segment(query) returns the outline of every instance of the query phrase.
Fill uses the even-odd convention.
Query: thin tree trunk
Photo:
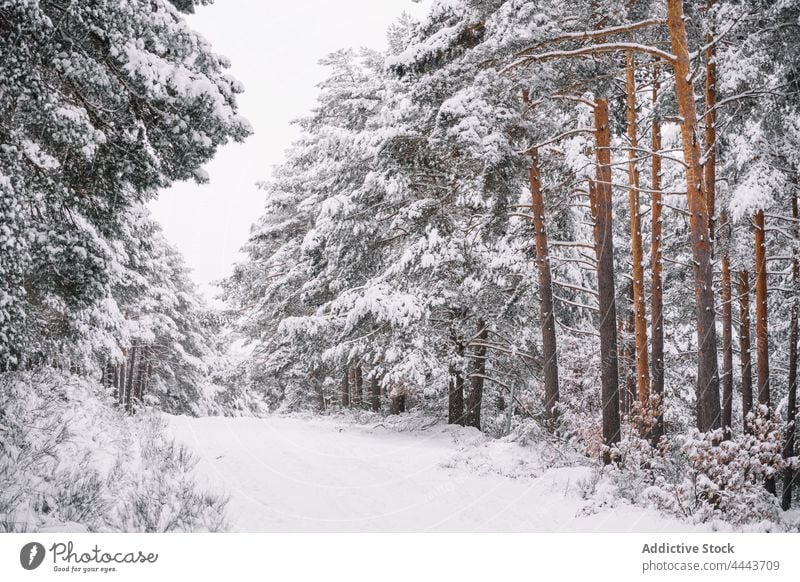
[[[350,388],[349,375],[350,373],[349,368],[346,368],[342,376],[341,387],[341,404],[342,408],[350,408]]]
[[[722,273],[722,321],[723,343],[723,359],[721,380],[722,388],[722,424],[725,440],[732,438],[732,411],[733,389],[733,359],[732,316],[732,296],[730,262],[727,247],[723,251],[721,263]],[[723,214],[723,224],[727,223],[726,218]]]
[[[749,273],[742,270],[739,274],[740,327],[739,340],[742,379],[741,383],[742,399],[743,429],[745,433],[752,433],[751,426],[747,419],[752,410],[753,400],[751,342],[750,302],[749,298],[750,290]]]
[[[143,401],[144,396],[149,390],[151,382],[152,377],[153,359],[153,352],[152,348],[148,348],[148,357],[147,364],[145,372],[145,379],[142,388],[141,397]]]
[[[703,165],[709,220],[709,234],[712,241],[715,237],[714,219],[716,211],[715,203],[716,195],[716,112],[717,96],[716,87],[717,79],[716,46],[714,42],[713,32],[709,31],[706,35],[706,50],[705,107],[704,123],[705,129],[705,161]],[[716,0],[707,0],[707,7],[710,11]]]
[[[792,287],[794,292],[792,300],[789,339],[789,362],[786,431],[783,450],[783,458],[787,460],[794,456],[796,434],[797,404],[798,315],[798,303],[797,296],[800,277],[800,264],[795,246],[792,251]],[[796,473],[788,466],[784,469],[782,497],[782,510],[790,509],[794,483],[796,479]],[[800,230],[797,225],[800,214],[798,210],[798,200],[796,192],[792,193],[792,215],[795,222],[792,229],[796,244],[800,238]]]
[[[593,205],[595,216],[595,244],[598,266],[598,289],[601,366],[601,397],[604,453],[603,460],[607,465],[612,459],[610,448],[620,441],[619,384],[619,369],[616,326],[617,319],[616,310],[613,253],[613,218],[612,209],[610,133],[608,113],[608,103],[606,99],[597,99],[595,103],[595,127],[597,167],[596,183],[589,190],[595,195]]]
[[[758,401],[761,407],[766,407],[768,417],[772,417],[769,378],[768,316],[767,303],[767,267],[766,252],[765,219],[763,210],[758,210],[754,215],[755,237],[756,298],[756,327],[757,361]],[[777,494],[775,478],[771,476],[765,479],[765,487],[771,494]]]
[[[662,205],[661,182],[661,157],[658,153],[662,149],[661,124],[657,114],[653,119],[651,137],[652,141],[651,148],[654,153],[651,162],[652,166],[651,183],[651,216],[652,220],[651,249],[652,286],[651,296],[652,328],[651,358],[652,362],[652,388],[655,410],[655,421],[652,433],[652,440],[655,445],[664,434],[664,341],[662,255]],[[659,69],[654,66],[652,98],[654,106],[657,104],[659,87]]]
[[[767,271],[765,225],[765,219],[763,210],[759,210],[754,214],[755,238],[756,300],[756,332],[757,354],[757,375],[758,399],[759,405],[770,407],[769,364],[768,329],[767,290]]]
[[[356,406],[360,406],[363,400],[363,376],[362,369],[360,365],[355,367],[353,372],[354,378],[354,385],[355,389],[354,396],[354,403]]]
[[[673,63],[679,114],[683,119],[681,126],[681,136],[685,162],[687,166],[687,188],[690,217],[690,236],[694,262],[696,318],[698,349],[697,400],[697,426],[700,431],[705,432],[719,428],[721,424],[717,353],[711,239],[710,241],[708,204],[703,184],[703,171],[699,140],[699,126],[693,86],[691,80],[690,58],[683,9],[683,0],[667,0],[667,20],[673,53],[676,57]]]
[[[146,378],[146,371],[149,364],[149,348],[142,346],[141,351],[138,375],[136,385],[135,398],[137,402],[142,402],[144,390],[144,385]]]
[[[464,377],[460,370],[451,369],[450,374],[449,386],[448,419],[448,424],[453,424],[464,425],[465,420],[464,405]]]
[[[464,425],[465,420],[464,415],[464,377],[460,366],[453,365],[450,370],[450,374],[448,396],[448,423],[453,424]],[[460,361],[463,359],[464,351],[464,345],[454,337],[453,340],[456,345],[456,351]]]
[[[110,377],[111,385],[113,389],[113,395],[116,400],[119,401],[119,381],[118,364],[109,363],[109,373]]]
[[[131,413],[132,411],[132,400],[134,388],[135,375],[137,359],[137,346],[132,346],[128,363],[128,375],[126,380],[125,395],[125,408],[126,412]]]
[[[633,286],[632,282],[628,285],[626,309],[628,309],[627,316],[623,314],[618,329],[618,340],[621,345],[620,363],[623,370],[622,374],[623,388],[620,392],[620,411],[622,416],[629,415],[633,412],[633,405],[637,400],[637,376],[636,353],[635,322],[635,314],[633,308]]]
[[[628,315],[626,345],[624,348],[626,355],[625,365],[627,372],[625,380],[625,388],[628,410],[629,414],[634,411],[634,405],[638,400],[638,383],[636,345],[636,315],[634,310],[633,289],[633,284],[632,280],[629,289],[628,299],[629,305],[629,311]]]
[[[703,166],[709,221],[709,236],[713,243],[715,237],[716,195],[716,132],[717,76],[716,47],[712,30],[706,34],[706,46],[705,113],[704,117],[705,135],[705,162]],[[732,333],[732,296],[729,251],[727,241],[721,248],[722,290],[722,317],[723,355],[720,379],[722,390],[722,417],[721,422],[725,439],[730,439],[732,434],[733,364]],[[710,11],[716,0],[707,0],[707,7]],[[721,223],[727,226],[727,215],[723,212]]]
[[[127,350],[123,350],[123,360],[119,366],[119,405],[124,406],[125,402],[127,371],[127,359],[128,357]]]
[[[650,396],[650,376],[648,358],[648,347],[644,269],[644,257],[642,236],[640,194],[640,177],[636,159],[639,154],[638,147],[636,108],[636,91],[634,71],[635,64],[632,51],[628,51],[626,73],[626,106],[627,134],[629,143],[628,156],[629,198],[632,256],[632,282],[634,330],[637,396],[644,422],[640,429],[645,438],[651,438],[652,420]]]
[[[465,419],[465,426],[470,426],[481,430],[481,411],[484,382],[484,378],[486,370],[486,348],[485,343],[488,339],[488,325],[482,320],[478,320],[478,333],[477,338],[481,344],[472,348],[472,359],[469,378],[470,382],[470,391],[466,402]]]
[[[542,336],[545,412],[545,420],[551,422],[556,418],[559,395],[558,361],[551,273],[543,196],[541,189],[541,179],[538,150],[532,150],[531,155],[530,180],[534,234],[536,250],[536,265],[538,274],[540,307],[540,324]]]
[[[376,373],[373,371],[371,378],[370,385],[371,407],[373,412],[381,412],[381,393],[379,380]]]

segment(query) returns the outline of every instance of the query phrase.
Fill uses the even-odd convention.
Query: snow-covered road
[[[171,431],[201,459],[195,471],[200,481],[213,489],[227,492],[232,497],[228,509],[232,531],[271,532],[300,531],[326,532],[469,531],[689,531],[695,528],[648,511],[624,505],[592,512],[581,511],[589,503],[581,496],[582,484],[590,474],[588,467],[549,469],[537,449],[485,439],[475,430],[438,426],[421,432],[400,433],[377,427],[343,424],[330,419],[305,419],[274,416],[267,418],[208,418],[168,417]]]

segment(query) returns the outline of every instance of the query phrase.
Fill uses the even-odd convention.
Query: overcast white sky
[[[386,47],[385,29],[404,11],[422,17],[430,2],[415,3],[411,0],[299,0],[293,1],[255,0],[218,0],[211,6],[198,8],[197,14],[189,18],[190,24],[210,41],[217,52],[229,57],[233,62],[232,73],[245,84],[246,91],[240,98],[241,111],[252,123],[255,133],[244,145],[232,144],[223,149],[206,168],[212,183],[202,186],[182,182],[164,193],[151,205],[154,215],[163,225],[166,236],[183,253],[199,287],[210,298],[218,292],[209,284],[228,275],[232,265],[240,256],[238,251],[247,239],[249,227],[262,212],[264,194],[255,187],[256,182],[269,178],[273,166],[281,162],[285,150],[297,134],[290,121],[305,114],[314,104],[317,92],[315,85],[324,78],[324,69],[316,64],[320,58],[339,48],[364,46],[381,49]]]

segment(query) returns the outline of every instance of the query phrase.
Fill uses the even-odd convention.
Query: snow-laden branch
[[[527,55],[516,60],[502,69],[501,74],[533,62],[541,62],[558,59],[577,58],[607,53],[630,51],[648,54],[669,63],[674,63],[676,59],[675,55],[651,46],[634,43],[610,43],[594,45],[572,50],[563,50]]]
[[[533,145],[518,153],[523,153],[530,154],[534,152],[534,150],[541,148],[566,138],[576,135],[588,133],[595,133],[595,128],[577,128],[575,129],[569,130],[553,137],[547,140]]]
[[[639,22],[610,27],[604,29],[570,32],[554,38],[545,40],[530,48],[524,50],[517,54],[518,57],[526,56],[544,46],[561,42],[591,40],[632,32],[646,28],[666,24],[666,20],[656,19],[652,19]]]

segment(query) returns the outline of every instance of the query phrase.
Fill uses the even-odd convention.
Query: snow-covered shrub
[[[782,465],[780,433],[775,422],[766,417],[763,409],[759,415],[751,418],[754,433],[738,435],[729,440],[722,440],[722,430],[706,433],[695,431],[662,438],[658,447],[652,447],[649,442],[633,434],[626,435],[615,450],[619,463],[604,469],[615,487],[617,495],[633,503],[646,503],[670,514],[697,522],[706,522],[718,519],[738,525],[750,524],[765,521],[780,522],[780,512],[776,497],[765,489],[765,478],[776,476]]]
[[[201,530],[208,531],[221,531],[225,529],[224,508],[228,500],[210,493],[199,490],[191,476],[191,471],[198,461],[187,448],[166,437],[164,421],[153,413],[147,420],[143,433],[139,434],[139,452],[142,470],[133,474],[128,473],[122,460],[115,465],[116,477],[129,484],[115,510],[123,531],[164,532]]]
[[[156,413],[142,410],[132,417],[115,408],[113,401],[102,388],[82,379],[49,370],[27,373],[7,373],[0,375],[0,531],[12,532],[45,530],[55,528],[77,531],[216,531],[224,528],[224,499],[200,491],[189,475],[194,462],[187,450],[173,442],[165,435],[163,422]]]

